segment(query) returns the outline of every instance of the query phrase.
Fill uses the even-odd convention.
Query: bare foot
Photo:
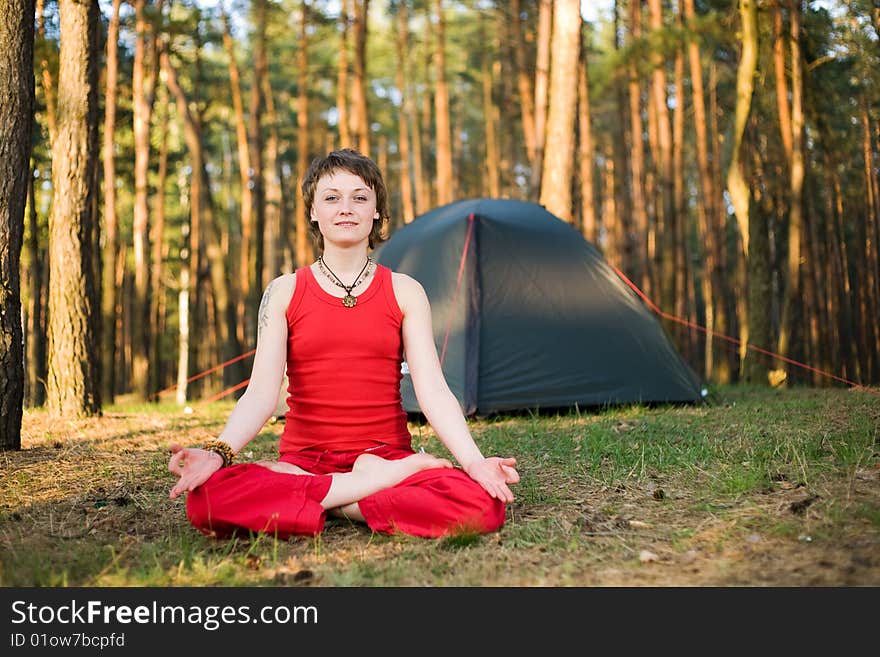
[[[426,453],[417,453],[401,459],[393,460],[388,460],[372,454],[364,453],[357,457],[354,463],[352,471],[365,474],[375,481],[382,482],[387,486],[392,486],[421,470],[436,468],[453,468],[452,463],[446,459],[442,459]]]
[[[312,474],[297,466],[286,462],[278,461],[259,461],[261,462],[256,462],[256,464],[277,472],[288,474],[301,475],[308,475],[312,476]]]

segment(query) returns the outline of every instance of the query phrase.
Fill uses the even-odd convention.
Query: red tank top
[[[321,288],[309,267],[297,269],[294,292],[286,313],[288,325],[287,372],[289,381],[286,420],[279,447],[280,454],[311,448],[335,451],[362,450],[382,444],[411,448],[411,439],[400,395],[401,367],[403,353],[401,327],[403,317],[394,295],[390,268],[378,265],[373,279],[366,290],[357,297],[357,304],[350,308],[343,306],[342,300]]]

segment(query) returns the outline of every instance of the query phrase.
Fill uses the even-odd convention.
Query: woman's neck
[[[368,254],[366,248],[359,246],[348,249],[340,248],[327,245],[322,255],[325,265],[344,281],[349,284],[349,279],[357,276],[362,271]]]

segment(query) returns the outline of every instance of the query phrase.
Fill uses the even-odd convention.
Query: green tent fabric
[[[374,253],[377,261],[418,280],[424,286],[432,307],[434,335],[446,379],[466,415],[504,411],[598,406],[607,404],[700,402],[701,382],[677,352],[654,315],[590,244],[571,226],[534,203],[502,199],[468,199],[431,210],[394,232]],[[412,413],[421,412],[405,365],[401,387],[404,409]]]

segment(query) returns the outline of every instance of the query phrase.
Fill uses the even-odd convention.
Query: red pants
[[[326,514],[320,503],[328,493],[331,482],[330,473],[348,472],[361,452],[333,452],[317,450],[304,450],[283,455],[280,460],[299,466],[314,475],[294,475],[276,472],[255,464],[240,464],[220,469],[207,482],[187,495],[187,516],[196,528],[209,535],[224,537],[240,530],[269,533],[283,539],[293,535],[317,535],[323,530]],[[471,531],[483,533],[495,531],[502,526],[505,515],[505,504],[491,497],[483,488],[460,469],[436,468],[415,473],[395,486],[359,500],[359,507],[369,527],[374,531],[390,534],[399,531],[410,535],[433,538],[456,532]],[[411,450],[383,446],[369,451],[386,459],[398,459],[413,454]]]

